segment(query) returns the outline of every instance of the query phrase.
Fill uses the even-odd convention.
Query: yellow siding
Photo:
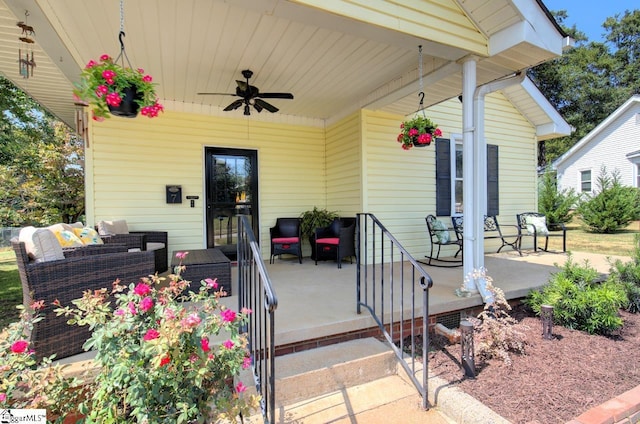
[[[90,225],[102,219],[126,219],[131,230],[168,230],[170,250],[201,248],[205,246],[204,183],[204,149],[209,146],[251,149],[258,151],[260,241],[266,256],[269,250],[269,228],[278,216],[296,216],[313,205],[324,205],[326,192],[325,167],[325,136],[323,128],[264,123],[239,119],[219,118],[202,115],[167,111],[159,118],[151,120],[140,117],[134,120],[114,118],[93,125],[87,156],[87,220]],[[171,205],[165,203],[165,186],[171,184],[182,185],[183,204]],[[190,208],[185,195],[199,195],[195,208]]]
[[[466,50],[479,55],[488,56],[488,43],[486,38],[475,26],[453,0],[305,0],[294,0],[297,2],[343,16],[392,30],[397,31],[428,40]]]
[[[154,120],[139,118],[133,120],[114,118],[91,126],[90,146],[87,150],[87,217],[89,226],[102,219],[126,219],[133,230],[168,230],[170,250],[201,248],[205,246],[204,148],[209,146],[255,149],[258,153],[260,239],[265,257],[269,254],[269,229],[278,217],[295,216],[316,206],[352,216],[361,211],[375,214],[411,254],[423,258],[429,245],[424,216],[435,211],[435,150],[433,146],[403,151],[396,139],[403,116],[362,109],[326,129],[307,126],[268,123],[169,111]],[[515,224],[515,213],[537,209],[535,130],[502,95],[493,93],[486,98],[486,142],[499,145],[500,223]],[[461,103],[455,98],[425,111],[442,129],[444,137],[461,133]],[[184,195],[199,195],[195,208],[190,208],[187,201],[177,205],[165,204],[165,185],[180,184]],[[487,241],[487,251],[495,250],[493,241]]]

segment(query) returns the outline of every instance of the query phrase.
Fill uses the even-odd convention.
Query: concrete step
[[[383,343],[373,338],[368,338],[349,341],[337,344],[296,353],[276,357],[276,403],[278,407],[369,382],[385,377],[397,374],[397,362],[393,351]]]

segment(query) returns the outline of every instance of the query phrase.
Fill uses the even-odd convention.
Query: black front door
[[[257,218],[258,195],[257,161],[257,151],[249,150],[211,147],[205,149],[206,193],[206,214],[207,246],[221,248],[232,260],[236,258],[237,238],[237,220],[236,215],[248,215],[255,235],[259,234]]]

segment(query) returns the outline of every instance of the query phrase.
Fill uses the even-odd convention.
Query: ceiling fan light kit
[[[264,98],[283,99],[294,99],[293,94],[289,93],[261,93],[257,87],[250,85],[249,80],[253,75],[252,70],[243,70],[242,74],[246,81],[236,80],[237,85],[235,94],[227,93],[217,93],[199,92],[198,95],[228,95],[241,97],[222,109],[225,111],[230,111],[235,110],[244,105],[243,115],[250,116],[250,106],[253,106],[255,110],[259,113],[264,109],[272,113],[276,113],[279,109],[271,104],[263,100]]]

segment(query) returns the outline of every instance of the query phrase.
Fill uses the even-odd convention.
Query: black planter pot
[[[124,96],[119,106],[117,107],[112,106],[108,106],[111,113],[116,116],[123,117],[134,118],[138,115],[139,107],[138,103],[133,100],[140,99],[140,97],[135,87],[128,87],[123,90]]]
[[[430,145],[430,143],[426,143],[424,144],[418,143],[417,138],[417,137],[412,140],[413,147],[426,147]]]

